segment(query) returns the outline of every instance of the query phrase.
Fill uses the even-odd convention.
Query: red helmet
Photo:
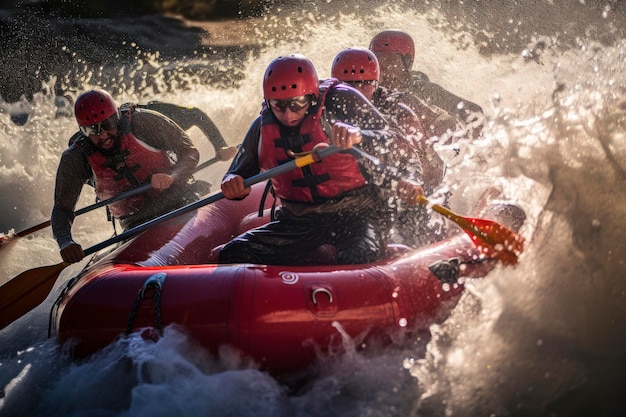
[[[110,117],[118,111],[117,105],[111,95],[106,91],[99,89],[92,89],[81,94],[77,99],[74,106],[75,116],[79,126],[86,126],[100,123]]]
[[[265,100],[282,100],[304,95],[313,95],[317,97],[319,94],[319,80],[312,61],[303,55],[297,54],[278,57],[271,62],[266,69],[263,81],[263,91]]]
[[[379,77],[379,66],[377,58],[372,51],[364,48],[349,48],[340,52],[334,59],[331,71],[331,76],[341,81],[378,81]]]
[[[390,29],[379,33],[373,37],[370,43],[369,49],[375,53],[398,53],[402,56],[408,69],[412,66],[415,54],[415,49],[414,42],[410,35],[402,31],[394,29]]]

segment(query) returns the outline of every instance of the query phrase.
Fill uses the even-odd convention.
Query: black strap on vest
[[[274,146],[278,148],[282,148],[286,150],[290,150],[299,152],[304,144],[311,142],[310,135],[306,134],[307,135],[298,135],[283,137],[274,140]]]
[[[291,180],[294,187],[315,187],[318,185],[331,179],[330,175],[326,173],[321,175],[311,176],[303,178]]]
[[[266,199],[268,194],[271,193],[273,197],[273,202],[271,208],[270,217],[271,221],[275,220],[275,216],[276,204],[277,200],[272,184],[271,180],[268,180],[261,198],[260,204],[259,206],[258,217],[263,217],[264,208]]]
[[[126,163],[126,159],[131,152],[127,149],[119,150],[113,154],[108,156],[104,162],[102,167],[113,169],[117,174],[114,178],[115,182],[124,179],[128,180],[132,187],[137,187],[142,185],[136,178],[134,174],[141,168],[141,164],[138,163],[132,166],[128,166]]]

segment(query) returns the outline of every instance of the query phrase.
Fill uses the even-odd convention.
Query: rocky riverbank
[[[298,4],[274,0],[250,0],[239,2],[224,1],[222,15],[228,10],[236,12],[236,18],[205,20],[189,20],[190,16],[212,16],[205,10],[202,15],[200,5],[217,3],[188,0],[176,3],[184,15],[145,14],[155,2],[148,0],[136,1],[125,15],[125,9],[103,9],[104,2],[95,1],[84,7],[79,18],[75,1],[50,0],[45,2],[27,2],[32,6],[8,7],[6,2],[0,3],[0,36],[4,40],[0,53],[0,102],[12,103],[23,99],[30,100],[52,77],[56,78],[54,94],[62,96],[74,88],[81,89],[80,80],[115,86],[120,85],[119,74],[107,73],[107,68],[125,66],[124,81],[132,80],[132,69],[142,68],[147,83],[151,82],[149,73],[159,72],[162,77],[161,83],[168,84],[172,65],[185,67],[182,72],[220,87],[228,88],[242,78],[238,70],[243,59],[268,44],[283,42],[295,44],[307,38],[306,26],[317,21],[333,22],[340,15],[352,16],[365,30],[371,23],[367,16],[405,9],[429,14],[436,8],[438,17],[431,22],[432,26],[443,33],[461,49],[477,44],[484,55],[527,52],[527,58],[541,64],[541,55],[545,50],[571,47],[582,39],[593,39],[602,45],[610,45],[624,36],[624,26],[614,26],[615,19],[608,19],[605,26],[597,26],[598,16],[606,15],[626,22],[626,3],[609,1],[606,7],[599,3],[583,4],[578,0],[568,0],[537,2],[504,8],[495,0],[483,0],[470,7],[444,2],[433,4],[417,4],[407,1],[393,2],[389,5],[360,1],[308,1]],[[210,67],[198,64],[198,60],[223,61]],[[568,9],[567,15],[553,13],[558,6]]]
[[[48,15],[28,15],[21,13],[0,11],[0,34],[5,45],[1,54],[0,77],[0,94],[3,101],[11,103],[20,100],[22,96],[31,101],[33,94],[42,91],[42,84],[52,77],[57,77],[54,94],[62,95],[78,80],[86,78],[101,78],[105,82],[116,75],[106,74],[106,67],[126,65],[129,69],[136,66],[141,66],[150,61],[163,63],[207,56],[215,58],[226,57],[233,59],[256,46],[252,43],[243,41],[245,22],[207,22],[201,27],[191,25],[181,17],[156,15],[111,19],[88,19],[58,18]]]

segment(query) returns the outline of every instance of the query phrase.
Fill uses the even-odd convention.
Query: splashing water
[[[0,103],[0,191],[3,195],[0,231],[19,230],[48,219],[58,159],[76,125],[71,117],[58,116],[60,106],[54,92],[60,84],[72,99],[82,90],[97,85],[113,90],[118,102],[159,99],[199,107],[215,121],[230,145],[239,143],[259,109],[262,76],[268,61],[279,55],[298,51],[312,58],[321,77],[329,76],[331,60],[343,47],[367,46],[372,36],[383,28],[400,27],[412,35],[418,46],[415,66],[447,89],[481,105],[489,118],[484,136],[438,147],[448,166],[445,187],[453,192],[452,209],[468,214],[486,187],[495,186],[525,209],[529,219],[521,231],[528,244],[516,268],[499,267],[482,280],[468,282],[465,294],[447,322],[431,328],[432,338],[390,348],[368,357],[352,351],[321,364],[310,378],[289,385],[242,363],[234,353],[224,350],[218,358],[209,357],[176,329],[169,329],[157,343],[146,343],[136,334],[81,362],[70,361],[47,336],[48,313],[61,285],[80,270],[79,265],[66,268],[47,302],[0,332],[0,416],[35,415],[169,415],[305,416],[310,415],[372,416],[585,415],[619,416],[626,413],[623,395],[626,343],[626,252],[624,235],[626,222],[626,147],[623,134],[626,117],[626,45],[624,8],[617,1],[592,4],[576,1],[540,2],[514,7],[494,2],[428,2],[420,6],[396,2],[376,6],[330,2],[306,4],[301,12],[275,6],[262,18],[251,21],[253,37],[239,48],[215,48],[180,60],[144,50],[131,41],[123,46],[135,50],[133,59],[91,67],[86,64],[44,83],[31,100]],[[29,268],[60,262],[58,250],[47,229],[0,248],[0,283]],[[77,240],[87,245],[106,239],[113,232],[101,211],[78,217],[74,229]],[[228,165],[222,162],[199,175],[216,185]],[[204,160],[212,157],[212,149],[198,131],[190,132]],[[22,127],[9,120],[16,108],[29,112],[29,120]],[[92,204],[95,195],[86,189],[78,207]],[[68,41],[67,54],[79,54]]]

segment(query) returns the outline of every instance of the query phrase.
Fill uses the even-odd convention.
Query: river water
[[[157,344],[146,344],[135,335],[82,362],[69,360],[48,335],[48,313],[60,287],[81,265],[65,268],[47,301],[0,332],[0,416],[569,416],[626,416],[626,238],[626,145],[624,134],[626,123],[626,9],[620,1],[529,1],[507,2],[474,0],[464,2],[432,1],[419,5],[401,2],[301,2],[296,9],[272,6],[265,16],[240,27],[253,37],[241,40],[241,48],[223,44],[184,59],[157,54],[158,41],[149,52],[130,41],[116,47],[135,49],[134,56],[108,60],[95,67],[81,61],[77,38],[58,39],[57,46],[74,59],[72,69],[45,82],[26,100],[0,102],[0,231],[21,230],[48,219],[58,159],[76,125],[53,92],[60,88],[73,99],[82,90],[98,85],[114,91],[118,102],[159,99],[200,107],[215,121],[230,145],[239,143],[260,105],[262,75],[269,60],[284,53],[301,52],[313,59],[321,77],[328,77],[333,56],[346,46],[367,46],[372,36],[383,28],[402,28],[412,35],[419,49],[414,67],[458,95],[482,105],[488,121],[483,137],[438,147],[449,166],[445,186],[454,192],[452,208],[460,214],[468,213],[484,188],[494,184],[526,210],[529,219],[521,231],[528,243],[517,267],[498,267],[484,279],[472,281],[449,320],[431,329],[431,341],[392,347],[368,356],[352,351],[323,364],[309,378],[294,386],[258,370],[243,368],[236,356],[226,350],[219,358],[209,357],[172,328]],[[25,270],[61,261],[49,228],[0,248],[0,283]],[[77,218],[74,237],[86,246],[107,239],[113,231],[100,211]],[[150,42],[147,19],[138,24],[124,20],[77,22],[81,28],[116,28],[132,39]],[[190,49],[188,33],[160,28],[156,36],[168,50]],[[216,185],[227,165],[220,162],[199,174]],[[205,160],[214,152],[198,130],[189,131]],[[29,120],[22,126],[10,121],[10,112],[28,112]],[[86,189],[78,206],[92,204],[94,196]]]

